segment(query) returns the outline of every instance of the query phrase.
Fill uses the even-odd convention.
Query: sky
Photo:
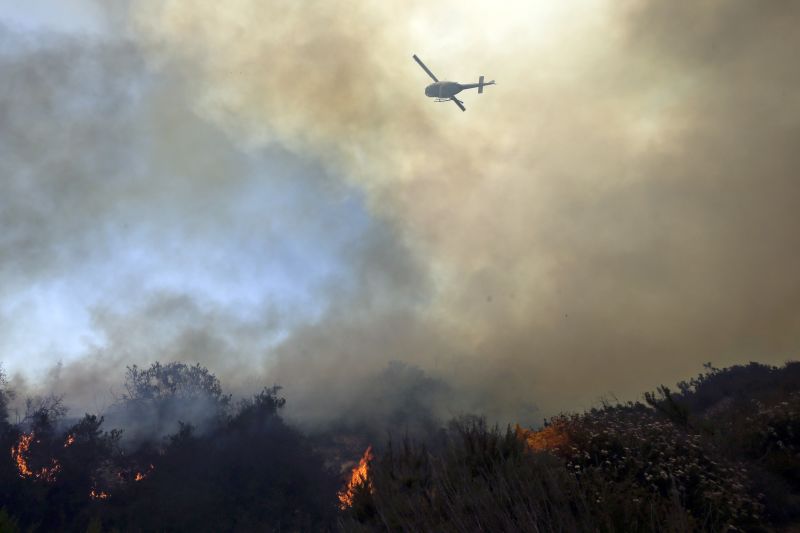
[[[800,70],[793,68],[800,8],[791,2],[707,1],[675,5],[646,0],[490,3],[484,2],[277,1],[237,0],[217,4],[182,1],[0,1],[0,362],[19,391],[56,390],[81,409],[103,410],[119,391],[126,365],[175,360],[203,363],[234,391],[281,383],[291,416],[313,423],[357,408],[391,361],[403,362],[448,385],[442,415],[479,411],[496,420],[530,422],[561,411],[588,408],[605,395],[632,400],[644,391],[696,375],[707,360],[721,366],[755,360],[776,365],[796,357],[800,343],[800,183],[796,178],[800,162]],[[498,82],[483,93],[462,92],[467,112],[424,98],[427,77],[410,57],[416,53],[439,78],[473,83],[480,74]]]

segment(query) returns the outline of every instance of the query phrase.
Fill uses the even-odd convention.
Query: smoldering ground
[[[3,84],[3,179],[13,194],[3,195],[3,294],[18,307],[5,309],[6,358],[27,339],[15,311],[31,299],[19,296],[19,287],[66,285],[79,301],[87,285],[104,287],[83,306],[85,329],[95,333],[61,368],[57,382],[66,395],[87,377],[108,390],[128,363],[176,359],[206,363],[231,388],[247,389],[256,381],[282,384],[292,416],[315,422],[353,407],[391,359],[417,366],[450,388],[441,412],[479,411],[501,420],[531,420],[564,409],[588,406],[607,391],[623,398],[694,373],[709,359],[720,366],[752,359],[777,363],[796,355],[800,320],[798,138],[800,107],[793,58],[799,39],[790,29],[799,9],[788,2],[759,7],[743,1],[665,7],[652,2],[576,2],[551,15],[525,3],[485,16],[481,5],[409,3],[268,3],[240,0],[220,6],[184,2],[117,4],[113,19],[124,39],[53,38],[14,47],[2,57]],[[466,96],[467,114],[422,97],[426,77],[409,58],[416,51],[437,74],[465,82],[482,73],[500,82],[484,94]],[[290,298],[255,282],[277,272],[302,286]],[[210,279],[218,287],[212,291],[192,278]],[[274,200],[261,210],[254,199]]]

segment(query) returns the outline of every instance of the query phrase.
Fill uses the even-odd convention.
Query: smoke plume
[[[800,8],[786,1],[760,6],[744,0],[677,5],[646,2],[573,1],[552,9],[517,2],[497,13],[477,3],[271,2],[236,0],[221,4],[147,1],[115,4],[108,19],[118,37],[50,37],[34,43],[6,28],[0,38],[14,46],[0,56],[0,174],[7,192],[0,199],[0,219],[8,230],[0,240],[2,317],[54,293],[78,306],[88,338],[77,342],[56,376],[64,391],[76,390],[90,372],[105,384],[111,368],[157,359],[200,361],[234,389],[264,382],[284,385],[289,414],[309,422],[332,417],[375,395],[374,381],[391,361],[402,361],[447,384],[448,395],[434,394],[439,414],[479,411],[501,420],[535,420],[563,409],[586,407],[608,392],[623,398],[697,372],[705,360],[724,365],[755,359],[776,364],[796,355],[800,328],[799,182],[800,72],[793,65],[800,38],[793,30]],[[481,74],[499,82],[481,95],[465,93],[466,113],[423,97],[428,78],[410,58],[416,52],[440,78],[471,82]],[[26,341],[22,324],[8,318],[2,357]]]

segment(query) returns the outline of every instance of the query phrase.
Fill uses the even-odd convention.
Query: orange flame
[[[340,509],[344,510],[352,506],[354,497],[358,488],[366,485],[371,494],[373,490],[372,482],[369,479],[369,464],[373,458],[371,446],[368,447],[357,465],[352,470],[350,479],[345,487],[337,493],[338,498],[340,502]]]
[[[50,467],[42,467],[38,472],[31,470],[25,456],[29,451],[30,447],[34,440],[34,433],[22,434],[17,445],[11,447],[11,454],[12,458],[15,462],[21,478],[31,477],[35,479],[42,479],[48,482],[54,482],[56,478],[56,474],[61,470],[61,465],[54,457],[51,461],[52,463]]]
[[[99,491],[95,489],[92,489],[89,495],[92,500],[105,500],[105,499],[109,498],[109,494],[103,491]]]
[[[68,435],[64,445],[64,448],[66,448],[70,446],[75,442],[75,438],[74,435],[70,435],[72,434]]]
[[[149,469],[146,473],[142,472],[136,472],[134,479],[136,482],[144,480],[148,475],[152,473],[155,468],[153,464],[149,464]]]
[[[43,467],[37,475],[37,479],[43,479],[50,483],[54,483],[56,479],[56,475],[61,471],[61,466],[56,459],[51,459],[53,465],[49,468]]]
[[[538,431],[525,429],[517,425],[515,429],[517,437],[523,439],[531,450],[536,451],[546,451],[555,449],[568,444],[568,436],[562,423],[552,423]]]
[[[27,453],[34,437],[33,433],[28,435],[22,434],[16,447],[12,446],[11,451],[11,455],[17,466],[21,478],[22,477],[29,477],[34,475],[28,466],[27,462],[24,455]]]

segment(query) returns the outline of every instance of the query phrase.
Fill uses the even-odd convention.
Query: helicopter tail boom
[[[478,88],[478,93],[482,93],[484,88],[489,85],[494,85],[496,84],[494,80],[488,82],[484,82],[484,76],[480,76],[478,83],[460,84],[461,90],[469,89]]]

